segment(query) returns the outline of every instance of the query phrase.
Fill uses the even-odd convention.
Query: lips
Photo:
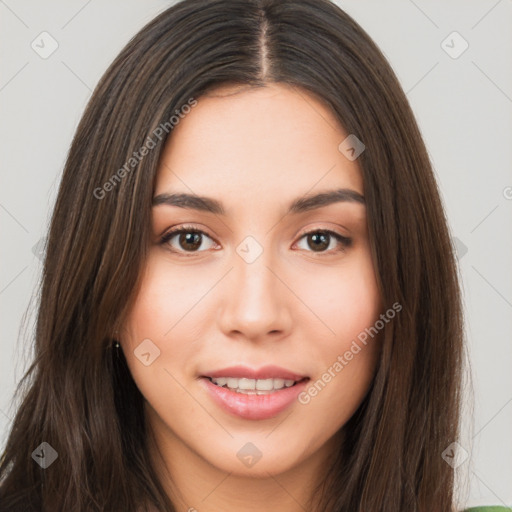
[[[276,416],[292,404],[309,379],[308,377],[280,367],[269,365],[257,370],[242,366],[226,368],[209,372],[201,376],[200,380],[205,389],[216,404],[227,412],[245,419],[256,420],[268,419]]]

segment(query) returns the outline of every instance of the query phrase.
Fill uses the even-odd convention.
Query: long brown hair
[[[138,291],[149,243],[150,210],[158,162],[165,140],[172,135],[171,117],[181,120],[182,109],[213,88],[228,83],[260,87],[272,82],[284,83],[321,99],[349,134],[355,134],[367,147],[358,159],[363,176],[372,254],[384,309],[398,301],[403,311],[384,327],[381,357],[370,392],[345,427],[346,438],[328,478],[318,489],[319,510],[337,512],[452,512],[454,471],[440,455],[458,437],[461,364],[463,344],[461,304],[456,263],[442,203],[422,138],[402,88],[379,48],[353,19],[328,0],[186,0],[167,9],[139,32],[120,53],[96,87],[78,127],[69,152],[49,231],[35,334],[35,358],[20,384],[26,385],[0,464],[2,510],[136,511],[151,505],[162,511],[174,511],[148,456],[142,397],[130,375],[122,353],[115,357],[111,343]],[[30,455],[44,441],[58,453],[58,459],[44,470]],[[151,139],[155,146],[142,154]]]

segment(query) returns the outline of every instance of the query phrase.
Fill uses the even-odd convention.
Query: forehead
[[[338,146],[348,135],[329,109],[320,101],[302,89],[281,84],[273,84],[260,88],[250,88],[246,86],[225,86],[200,97],[196,106],[189,111],[172,130],[163,153],[157,179],[156,194],[163,193],[170,189],[205,194],[214,191],[225,196],[251,190],[261,195],[273,196],[278,192],[284,197],[291,197],[311,191],[316,187],[321,189],[339,187],[350,188],[363,194],[362,176],[357,161],[350,161],[339,151]]]

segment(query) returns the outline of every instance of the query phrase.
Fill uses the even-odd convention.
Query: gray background
[[[349,0],[337,2],[369,32],[391,62],[412,104],[435,168],[454,240],[458,248],[464,295],[468,347],[467,394],[463,433],[458,442],[468,455],[458,448],[457,459],[461,506],[484,504],[512,504],[512,346],[511,342],[512,322],[512,164],[512,0],[447,1],[407,0]],[[161,0],[68,0],[64,1],[0,0],[0,153],[1,157],[0,226],[1,231],[0,308],[2,331],[0,369],[0,441],[3,446],[14,410],[9,400],[30,356],[29,341],[35,320],[34,298],[28,314],[26,332],[20,331],[23,316],[35,294],[41,268],[37,243],[44,236],[70,141],[89,96],[107,66],[135,32],[173,2]],[[58,44],[57,50],[45,60],[31,47],[32,42],[50,48],[51,40],[39,34],[46,30]],[[459,55],[467,41],[468,49]]]

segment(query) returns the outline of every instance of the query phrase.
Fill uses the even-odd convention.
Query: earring
[[[114,339],[113,341],[115,342],[114,345],[115,348],[118,349],[119,349],[120,345],[117,339],[116,339],[118,336],[119,331],[117,330],[115,330],[114,333],[115,338]]]

